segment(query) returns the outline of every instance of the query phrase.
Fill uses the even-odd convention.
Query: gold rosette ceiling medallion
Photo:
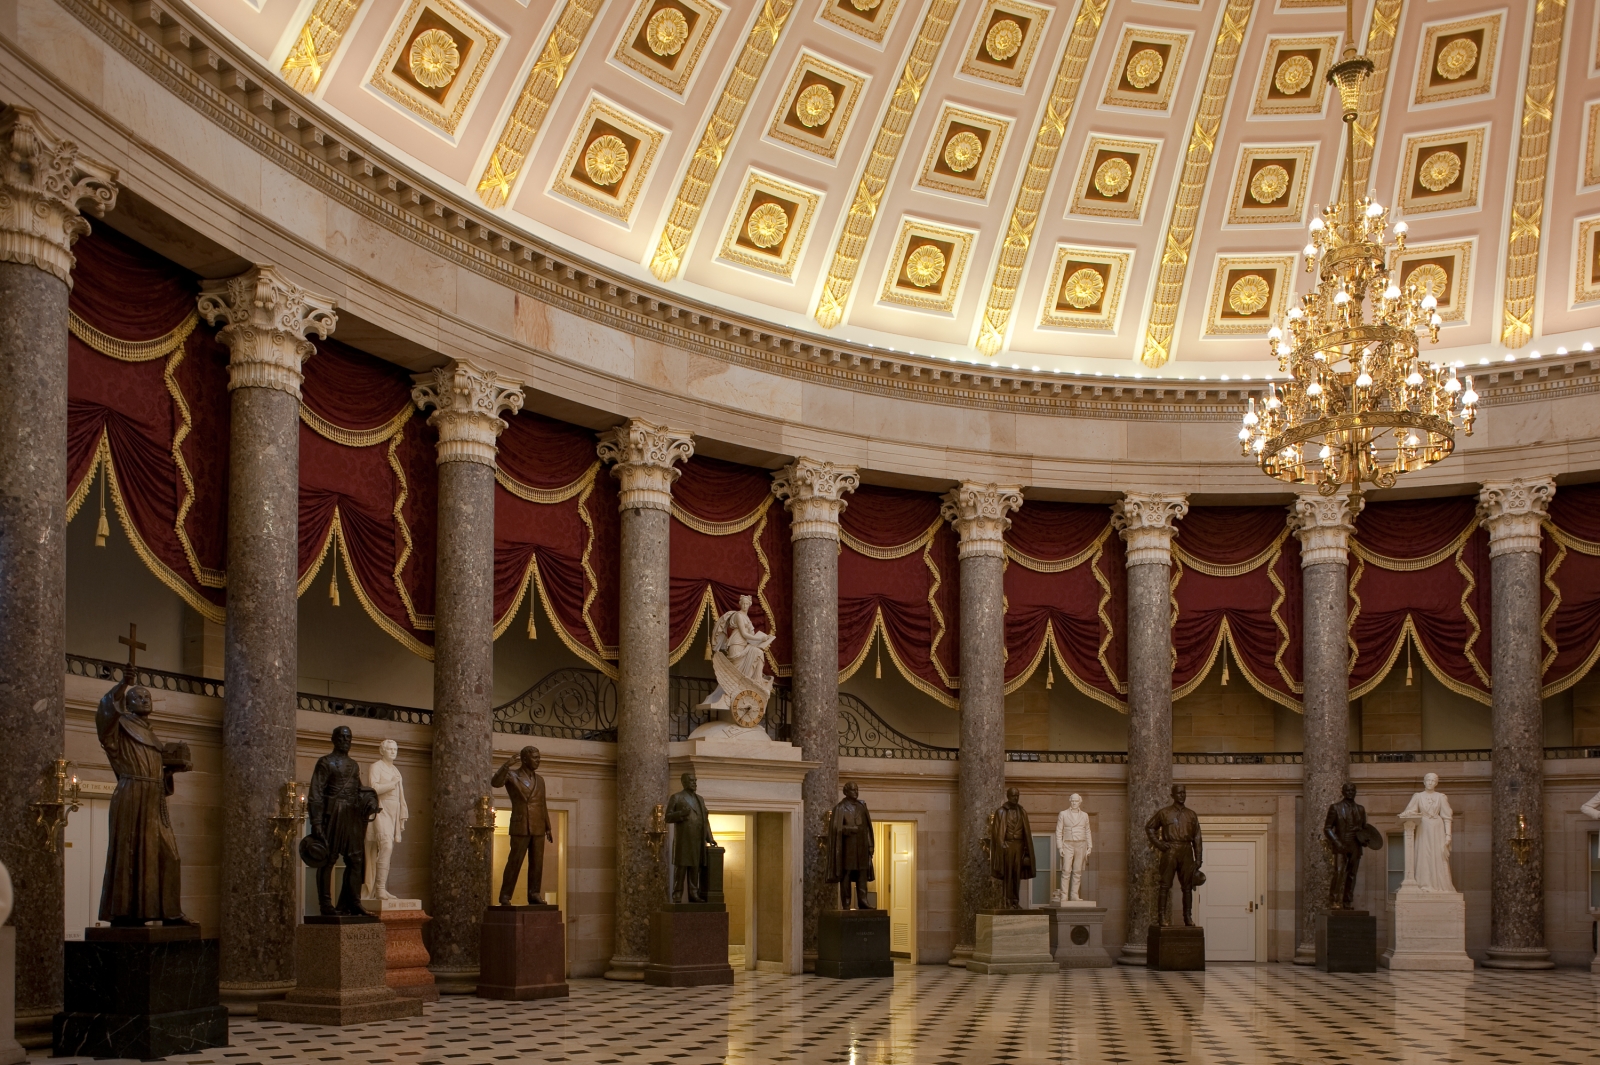
[[[598,186],[613,186],[623,178],[630,161],[629,152],[621,139],[611,134],[604,134],[591,142],[585,152],[584,165],[587,176]]]
[[[1100,272],[1088,267],[1082,267],[1073,272],[1068,278],[1063,289],[1065,301],[1076,309],[1083,310],[1093,306],[1102,299],[1105,289],[1105,281]]]
[[[984,46],[985,50],[992,60],[1003,63],[1011,59],[1020,51],[1023,40],[1023,33],[1019,24],[1011,19],[1001,19],[991,27],[985,37]]]
[[[818,83],[810,86],[801,92],[796,100],[795,111],[800,122],[808,128],[815,128],[828,122],[837,106],[834,95],[827,85]]]
[[[905,264],[905,271],[908,278],[918,288],[927,288],[937,284],[944,275],[946,264],[945,256],[939,248],[929,243],[918,247],[907,256]]]
[[[1138,89],[1145,89],[1159,82],[1164,66],[1164,61],[1160,52],[1153,48],[1144,48],[1134,54],[1130,59],[1125,70],[1125,76],[1129,84]]]
[[[1440,150],[1429,155],[1422,163],[1418,171],[1418,181],[1423,187],[1432,192],[1441,192],[1459,179],[1462,169],[1461,159],[1455,152],[1448,150]]]
[[[1131,184],[1133,173],[1132,166],[1125,160],[1119,157],[1113,157],[1106,160],[1096,169],[1093,179],[1094,186],[1104,197],[1115,197],[1126,191]]]
[[[646,43],[656,55],[666,58],[678,54],[687,40],[690,30],[688,22],[683,13],[671,6],[662,8],[649,18],[646,29]]]
[[[419,84],[428,89],[440,89],[449,84],[459,69],[461,60],[459,49],[455,40],[449,33],[439,29],[429,29],[416,36],[411,45],[408,60],[409,68],[413,77]]]
[[[1466,75],[1478,61],[1478,46],[1468,37],[1454,39],[1439,50],[1435,68],[1438,74],[1443,78],[1450,81],[1458,80]]]
[[[943,158],[950,170],[958,174],[967,172],[977,165],[982,155],[983,145],[977,135],[969,131],[962,131],[949,139],[945,146]]]
[[[789,221],[787,213],[777,203],[767,202],[751,212],[746,225],[746,233],[753,244],[762,249],[770,249],[782,243],[788,231]]]
[[[1270,164],[1261,168],[1252,178],[1249,185],[1249,192],[1252,198],[1263,205],[1269,205],[1281,199],[1288,190],[1290,183],[1290,177],[1287,170],[1279,164]]]
[[[1264,474],[1289,483],[1315,485],[1321,494],[1332,495],[1344,487],[1358,493],[1365,483],[1392,488],[1400,475],[1429,467],[1451,455],[1457,430],[1471,435],[1479,399],[1470,376],[1459,380],[1453,367],[1427,361],[1419,355],[1423,335],[1436,344],[1441,323],[1434,277],[1416,270],[1399,285],[1398,259],[1405,247],[1406,223],[1389,224],[1387,210],[1370,196],[1357,197],[1353,172],[1354,130],[1364,80],[1374,72],[1374,63],[1355,52],[1353,2],[1349,3],[1344,57],[1328,71],[1328,80],[1338,91],[1347,136],[1342,196],[1313,219],[1304,252],[1307,273],[1315,273],[1316,283],[1268,334],[1269,348],[1286,380],[1269,383],[1262,403],[1250,398],[1238,435],[1242,454],[1256,462]],[[1246,313],[1233,302],[1248,274],[1229,293],[1230,307]]]
[[[1295,96],[1311,83],[1315,69],[1311,61],[1303,55],[1295,55],[1284,59],[1279,65],[1274,74],[1274,84],[1278,91],[1287,96]]]

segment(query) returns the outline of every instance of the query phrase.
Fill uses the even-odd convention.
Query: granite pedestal
[[[1050,943],[1052,955],[1060,969],[1095,968],[1110,967],[1115,963],[1103,944],[1103,923],[1107,910],[1090,902],[1078,903],[1070,902],[1042,908],[1050,916]]]
[[[1377,966],[1377,917],[1361,910],[1333,910],[1319,916],[1315,936],[1315,965],[1321,971],[1333,973],[1375,973]]]
[[[198,925],[122,928],[88,928],[83,941],[65,943],[64,1011],[53,1017],[52,1044],[54,1056],[150,1059],[228,1046],[227,1010],[219,1004],[219,941],[201,938]]]
[[[14,1065],[25,1060],[27,1051],[15,1040],[15,951],[16,929],[10,925],[0,925],[0,1065]]]
[[[661,906],[651,917],[649,960],[644,970],[644,982],[655,986],[686,987],[734,983],[734,974],[728,959],[729,924],[726,906],[715,903],[670,903]]]
[[[423,1004],[419,998],[399,996],[387,983],[385,926],[377,917],[309,916],[296,929],[295,953],[297,985],[283,1000],[260,1003],[257,1015],[263,1020],[341,1026],[421,1015]]]
[[[819,914],[818,933],[818,951],[815,969],[816,976],[846,979],[872,977],[892,977],[894,972],[890,949],[890,919],[887,911],[876,909],[826,910]]]
[[[422,930],[432,919],[422,908],[421,901],[416,899],[362,899],[361,907],[378,916],[384,926],[386,946],[385,951],[386,984],[399,995],[418,999],[424,1002],[434,1002],[440,998],[433,973],[428,968],[431,959],[423,939]]]
[[[1165,971],[1203,971],[1205,967],[1204,929],[1197,926],[1164,926],[1151,924],[1147,933],[1147,968]]]
[[[1460,892],[1426,892],[1414,887],[1403,886],[1385,905],[1389,920],[1389,942],[1381,957],[1381,965],[1392,970],[1467,971],[1474,969],[1474,961],[1465,951],[1465,899]]]
[[[966,966],[969,971],[984,974],[1015,974],[1059,971],[1050,949],[1050,916],[1042,910],[979,910],[975,916],[975,942],[972,956]]]
[[[491,906],[486,909],[482,925],[480,956],[480,981],[476,989],[479,997],[518,1001],[567,996],[564,921],[557,905],[540,904],[517,906]]]

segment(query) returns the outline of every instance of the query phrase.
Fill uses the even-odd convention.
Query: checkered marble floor
[[[740,972],[736,986],[678,991],[594,980],[574,980],[570,999],[519,1004],[453,997],[428,1007],[422,1018],[337,1029],[233,1019],[230,1048],[169,1060],[195,1065],[323,1065],[469,1065],[500,1062],[537,1062],[558,1065],[949,1065],[1151,1063],[1158,1065],[1322,1065],[1383,1062],[1404,1065],[1589,1065],[1600,1062],[1600,980],[1585,971],[1330,975],[1291,965],[1215,967],[1205,973],[1158,973],[1122,967],[1047,975],[983,977],[942,966],[900,966],[893,979],[845,981]]]

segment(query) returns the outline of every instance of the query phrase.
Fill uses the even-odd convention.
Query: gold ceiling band
[[[1394,47],[1403,7],[1403,0],[1377,0],[1373,9],[1364,55],[1374,63],[1374,71],[1363,80],[1361,96],[1354,128],[1354,145],[1353,164],[1357,191],[1367,188],[1370,169]]]
[[[496,471],[496,481],[511,494],[526,501],[545,505],[561,503],[583,492],[592,485],[601,465],[597,459],[585,472],[572,482],[559,488],[543,489],[530,486],[513,478],[497,466]]]
[[[362,0],[317,0],[281,67],[281,74],[290,87],[307,96],[315,90],[328,64],[333,58],[361,6]]]
[[[1184,550],[1176,539],[1172,544],[1173,553],[1185,565],[1206,575],[1216,577],[1234,577],[1246,574],[1269,562],[1275,562],[1288,535],[1289,531],[1287,527],[1261,552],[1251,558],[1235,564],[1217,564],[1204,561]]]
[[[881,560],[892,560],[904,557],[924,548],[943,523],[943,518],[938,518],[925,531],[912,540],[898,546],[882,547],[870,544],[855,537],[841,527],[840,533],[841,544],[860,555]]]
[[[1032,571],[1042,573],[1059,573],[1074,569],[1100,554],[1111,530],[1109,520],[1107,525],[1089,545],[1073,555],[1059,560],[1044,560],[1020,551],[1009,542],[1005,543],[1005,553],[1007,558]]]
[[[739,533],[764,520],[768,509],[775,497],[769,494],[758,506],[744,516],[727,521],[719,522],[703,519],[693,514],[679,504],[675,499],[671,504],[672,517],[688,527],[705,535],[714,536],[724,536]]]
[[[69,332],[98,353],[124,362],[144,362],[168,356],[183,346],[198,324],[197,312],[191,312],[179,325],[164,335],[145,341],[128,341],[115,338],[91,325],[74,312],[69,312]]]
[[[1255,5],[1255,0],[1229,0],[1208,64],[1204,86],[1181,169],[1181,178],[1163,240],[1160,267],[1140,358],[1145,366],[1155,368],[1168,363],[1200,207],[1212,162],[1220,123],[1237,64],[1243,38]]]
[[[926,82],[959,4],[959,0],[933,0],[920,26],[918,34],[873,144],[835,249],[813,318],[825,328],[833,328],[841,321],[885,190]]]
[[[1478,527],[1478,520],[1474,517],[1458,536],[1448,544],[1428,555],[1413,559],[1402,559],[1378,554],[1365,548],[1356,537],[1350,537],[1349,550],[1360,559],[1384,569],[1396,572],[1414,572],[1430,568],[1457,554]]]
[[[672,280],[679,271],[684,254],[732,138],[794,6],[794,0],[765,0],[760,14],[722,88],[721,96],[705,127],[664,226],[650,267],[655,277],[664,282]]]
[[[976,348],[990,358],[1001,349],[1013,309],[1017,288],[1028,257],[1032,236],[1063,143],[1065,130],[1080,91],[1083,75],[1095,46],[1109,0],[1083,0],[1058,65],[1056,79],[1037,130],[1022,181],[1015,198],[991,284]]]
[[[401,432],[416,411],[413,404],[409,401],[385,424],[368,430],[353,430],[336,425],[319,415],[304,402],[300,404],[300,417],[305,424],[320,436],[347,447],[362,448],[384,443]]]

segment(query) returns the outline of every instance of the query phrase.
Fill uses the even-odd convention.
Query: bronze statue
[[[1157,811],[1146,823],[1145,829],[1152,846],[1161,851],[1158,877],[1158,923],[1162,926],[1169,926],[1172,882],[1175,874],[1182,891],[1183,925],[1193,926],[1193,890],[1205,882],[1204,874],[1199,870],[1202,863],[1202,835],[1197,815],[1185,805],[1186,789],[1182,784],[1171,787],[1172,804]]]
[[[840,884],[840,909],[852,909],[851,888],[854,884],[856,908],[867,909],[866,884],[876,879],[873,861],[875,849],[874,832],[868,807],[859,799],[859,787],[852,781],[843,786],[844,797],[830,812],[827,826],[828,882]]]
[[[1379,849],[1382,845],[1382,834],[1366,822],[1365,808],[1356,802],[1356,785],[1346,782],[1342,788],[1342,800],[1329,806],[1325,820],[1324,833],[1334,858],[1334,866],[1330,882],[1329,909],[1352,909],[1357,875],[1364,849]]]
[[[992,877],[1001,882],[1002,908],[1020,909],[1020,881],[1034,878],[1036,872],[1028,816],[1018,802],[1019,793],[1016,788],[1006,790],[1007,801],[992,813],[989,820],[988,847]]]
[[[370,916],[360,907],[359,892],[365,877],[365,837],[368,824],[380,808],[376,792],[361,785],[358,764],[349,754],[353,736],[349,727],[339,726],[332,731],[333,751],[317,760],[306,797],[310,834],[301,840],[300,853],[304,863],[317,869],[316,882],[321,915]],[[346,866],[337,907],[331,899],[332,868],[342,858]]]
[[[666,807],[665,822],[675,826],[672,843],[673,874],[669,902],[682,902],[705,903],[708,884],[709,848],[715,846],[705,801],[697,794],[697,779],[691,771],[681,776],[683,790],[671,796]]]
[[[491,787],[505,787],[512,804],[510,824],[510,847],[500,888],[499,905],[509,907],[525,858],[529,859],[527,901],[535,906],[542,903],[542,879],[545,842],[553,842],[552,822],[547,812],[545,782],[536,772],[541,756],[537,747],[527,746],[522,749],[518,757],[509,760],[492,776]]]
[[[148,723],[154,702],[148,689],[128,683],[135,675],[136,651],[146,646],[136,641],[136,627],[130,626],[130,636],[118,640],[129,646],[129,660],[121,681],[101,698],[96,714],[97,735],[118,782],[109,804],[109,843],[98,919],[117,927],[142,926],[155,920],[169,925],[189,924],[181,909],[181,866],[165,798],[174,792],[173,774],[193,769],[187,743],[159,741]]]

